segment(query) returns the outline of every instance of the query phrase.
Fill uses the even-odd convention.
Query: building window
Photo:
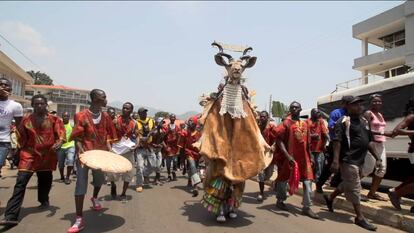
[[[405,45],[405,30],[402,30],[389,35],[383,37],[378,39],[383,40],[383,46],[385,50],[390,49],[404,45]]]
[[[76,111],[76,105],[62,104],[57,104],[57,112],[58,116],[63,116],[61,115],[65,112],[69,112],[71,117],[73,117],[75,115]]]
[[[397,68],[395,68],[391,69],[385,72],[384,77],[387,78],[397,76],[408,73],[408,71],[410,67],[405,65]]]
[[[32,91],[26,90],[25,92],[25,96],[34,96],[34,91]]]

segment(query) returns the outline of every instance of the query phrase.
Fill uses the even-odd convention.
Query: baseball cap
[[[147,112],[149,110],[143,107],[141,107],[138,109],[138,113],[145,112]]]
[[[359,97],[353,97],[352,100],[351,98],[347,104],[352,104],[360,102],[364,102],[362,101],[364,100]]]
[[[349,104],[349,102],[355,98],[354,96],[350,95],[347,95],[343,96],[341,100],[342,100],[342,102],[346,103],[344,104]]]

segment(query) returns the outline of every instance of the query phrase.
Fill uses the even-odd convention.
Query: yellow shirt
[[[146,137],[149,133],[154,127],[155,123],[153,119],[148,117],[144,120],[138,119],[137,121],[137,125],[138,129],[139,137]],[[152,137],[150,137],[147,141],[147,143],[151,143],[152,139]]]

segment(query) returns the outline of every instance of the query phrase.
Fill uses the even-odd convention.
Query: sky
[[[213,56],[218,51],[210,45],[214,40],[230,44],[253,46],[253,51],[249,54],[258,58],[255,66],[245,71],[246,86],[257,93],[254,99],[260,110],[268,108],[269,97],[287,104],[295,100],[301,102],[303,110],[315,107],[317,98],[328,94],[334,90],[337,83],[361,77],[359,72],[352,69],[354,59],[361,56],[361,41],[352,38],[352,25],[403,3],[402,1],[378,1],[310,2],[306,1],[270,2],[129,2],[0,2],[0,35],[6,38],[29,58],[31,62],[0,38],[0,49],[24,69],[45,72],[53,79],[55,84],[84,89],[99,88],[105,90],[109,101],[131,101],[139,106],[143,105],[178,114],[190,111],[201,111],[198,99],[201,94],[215,91],[225,72],[223,68],[215,64]],[[380,48],[371,47],[370,52],[376,51]]]

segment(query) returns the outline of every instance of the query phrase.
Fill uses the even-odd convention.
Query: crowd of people
[[[83,210],[90,169],[92,177],[93,192],[91,198],[92,208],[97,211],[102,210],[102,205],[98,198],[101,187],[105,184],[110,185],[111,198],[127,202],[126,194],[131,182],[135,180],[134,188],[137,193],[142,193],[147,185],[156,185],[163,181],[161,177],[162,168],[166,167],[168,183],[176,181],[178,171],[188,175],[188,183],[193,197],[197,197],[204,187],[203,205],[217,216],[217,222],[225,222],[225,211],[230,218],[237,218],[236,209],[240,206],[245,182],[230,182],[226,173],[205,179],[204,170],[217,172],[220,162],[212,163],[213,159],[207,159],[202,152],[200,141],[205,144],[205,117],[204,113],[190,118],[183,123],[178,123],[175,114],[154,119],[148,116],[148,109],[141,107],[134,113],[134,105],[129,102],[124,103],[119,114],[112,108],[106,109],[106,95],[103,90],[95,89],[90,92],[91,106],[71,116],[67,111],[59,116],[50,113],[45,95],[36,95],[30,100],[34,112],[23,117],[23,106],[9,98],[11,91],[11,82],[5,78],[0,78],[0,167],[5,165],[5,161],[8,155],[16,155],[9,158],[9,163],[18,167],[16,182],[12,195],[8,201],[0,225],[13,226],[19,223],[19,214],[29,179],[36,173],[38,180],[38,194],[39,208],[49,208],[49,196],[52,186],[52,172],[58,168],[61,182],[70,185],[72,173],[76,175],[76,182],[74,190],[76,217],[74,224],[68,229],[69,233],[80,232],[85,226]],[[364,110],[362,98],[351,96],[343,96],[341,107],[332,111],[327,121],[318,109],[312,109],[309,119],[301,119],[301,103],[294,101],[289,106],[289,111],[278,125],[266,111],[256,112],[254,121],[267,145],[263,152],[269,150],[273,155],[273,159],[257,174],[259,189],[257,200],[261,203],[265,198],[265,182],[272,178],[273,172],[278,171],[274,189],[276,193],[276,207],[284,211],[290,211],[286,203],[289,194],[294,194],[298,187],[298,182],[302,182],[303,191],[302,214],[315,219],[321,218],[312,209],[313,181],[316,185],[316,192],[324,194],[323,186],[330,180],[330,186],[337,188],[329,195],[323,195],[329,211],[334,211],[333,202],[336,197],[343,193],[348,201],[352,203],[356,214],[355,224],[369,230],[376,230],[376,226],[369,222],[364,216],[361,209],[361,200],[368,199],[388,201],[376,193],[386,172],[386,149],[384,145],[387,137],[394,137],[398,135],[408,135],[412,140],[414,133],[414,101],[409,101],[406,110],[406,118],[391,131],[386,131],[386,122],[381,113],[382,99],[380,94],[370,95],[368,110]],[[80,163],[78,156],[86,151],[97,149],[113,152],[129,160],[136,168],[126,173],[114,174],[92,169]],[[401,197],[414,192],[414,178],[409,179],[388,193],[390,200],[396,209],[401,209],[400,202]],[[361,178],[372,174],[373,178],[371,188],[367,196],[361,196]],[[410,162],[414,164],[414,142],[409,146]],[[119,196],[116,184],[121,178],[123,185]],[[131,145],[128,150],[121,146]],[[219,86],[219,92],[223,90],[224,86]],[[234,122],[232,127],[239,127]],[[234,179],[245,180],[235,176]],[[216,104],[213,97],[212,105]],[[247,114],[241,111],[240,115]]]

